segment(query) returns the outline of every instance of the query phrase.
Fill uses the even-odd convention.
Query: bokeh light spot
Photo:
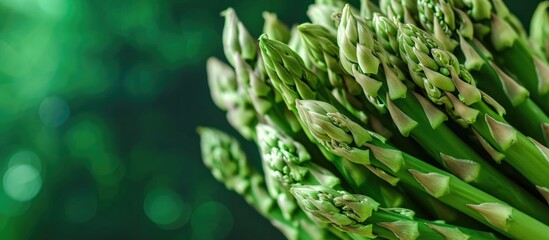
[[[53,16],[61,16],[65,14],[68,8],[66,0],[36,0],[41,9],[46,13]]]
[[[205,203],[204,203],[195,209],[192,216],[191,223],[193,231],[193,237],[200,239],[222,239],[228,235],[232,229],[233,225],[233,217],[231,211],[227,207],[220,203],[215,201],[210,201]]]
[[[42,183],[40,175],[36,168],[30,165],[26,164],[20,164],[22,165],[11,166],[6,172],[3,179],[3,184],[4,190],[8,196],[15,200],[23,202],[28,201],[34,198],[38,193],[42,187]]]
[[[40,105],[39,110],[39,114],[40,118],[44,124],[49,127],[54,128],[60,126],[65,123],[68,118],[70,114],[69,104],[62,98],[57,96],[51,96],[44,99]]]
[[[8,166],[11,167],[19,165],[29,165],[33,167],[39,172],[41,172],[42,165],[40,161],[40,158],[34,152],[27,150],[22,150],[17,152],[10,158]]]
[[[145,199],[144,208],[146,214],[150,220],[164,228],[173,229],[177,228],[187,223],[190,217],[191,210],[173,190],[166,188],[158,188],[148,193]]]

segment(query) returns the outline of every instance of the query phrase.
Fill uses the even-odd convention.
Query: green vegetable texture
[[[244,138],[258,145],[263,175],[251,166],[236,139],[212,128],[200,128],[204,162],[215,178],[240,195],[289,239],[546,239],[549,235],[549,114],[547,48],[548,2],[541,3],[533,17],[530,35],[501,0],[381,0],[378,7],[374,1],[362,0],[359,8],[338,0],[318,0],[306,11],[312,23],[302,23],[291,29],[273,13],[264,12],[264,32],[257,40],[247,31],[233,9],[224,10],[223,44],[228,65],[212,57],[207,64],[210,94],[217,107],[226,112],[228,121]]]

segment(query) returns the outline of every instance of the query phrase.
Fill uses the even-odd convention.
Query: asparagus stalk
[[[424,88],[429,99],[436,104],[444,106],[446,111],[456,122],[465,127],[470,126],[479,137],[483,145],[496,161],[500,161],[504,158],[511,165],[520,172],[544,194],[549,184],[549,178],[546,177],[549,172],[549,156],[547,148],[533,139],[528,138],[508,124],[502,116],[504,109],[488,95],[481,92],[474,86],[475,82],[464,66],[460,66],[455,56],[450,52],[437,48],[437,43],[431,36],[414,26],[407,24],[400,24],[398,36],[400,47],[400,55],[408,64],[410,73],[414,79],[423,80],[415,83]],[[524,159],[530,160],[526,163]]]
[[[372,230],[371,226],[365,224],[365,220],[355,225],[345,224],[339,224],[331,220],[336,218],[331,218],[314,211],[307,211],[316,219],[320,219],[324,222],[331,223],[339,229],[350,234],[353,238],[357,239],[356,235],[370,237],[377,236],[393,240],[396,236],[402,236],[407,230],[412,237],[418,235],[423,238],[432,239],[444,239],[444,231],[438,233],[435,229],[449,230],[446,234],[454,236],[466,236],[468,232],[470,237],[484,237],[489,240],[495,238],[492,234],[460,228],[444,224],[427,222],[423,220],[413,218],[413,211],[406,209],[398,209],[400,213],[407,213],[406,215],[397,213],[394,209],[378,209],[379,203],[373,199],[360,195],[352,195],[342,190],[339,179],[329,171],[310,162],[310,157],[304,147],[299,143],[273,128],[265,125],[258,125],[257,130],[258,136],[257,138],[265,168],[272,173],[274,180],[288,187],[293,187],[292,191],[301,204],[311,199],[304,199],[304,190],[320,189],[326,191],[318,191],[316,195],[334,192],[350,196],[341,198],[351,200],[348,206],[361,205],[367,203],[362,201],[350,203],[358,199],[368,199],[372,203],[371,216],[367,216],[366,211],[357,211],[361,219],[368,219],[369,224],[376,223],[388,229],[376,228]],[[404,220],[408,223],[403,226],[393,223]],[[407,224],[414,225],[412,229],[406,228]],[[347,210],[355,211],[363,208],[352,208]],[[338,213],[346,214],[345,210]],[[352,218],[352,213],[347,215]],[[309,208],[303,208],[306,212]],[[317,185],[312,187],[306,185]]]
[[[383,12],[381,10],[376,4],[369,0],[360,0],[360,16],[366,19],[372,19],[375,13],[379,13]]]
[[[258,143],[262,159],[267,185],[272,197],[278,199],[282,210],[286,217],[290,219],[294,218],[296,214],[303,214],[307,213],[300,210],[295,199],[289,192],[290,187],[307,183],[321,184],[332,187],[340,185],[339,179],[326,169],[310,162],[310,156],[306,149],[301,144],[297,142],[268,125],[257,125]],[[354,239],[356,240],[367,239],[359,235],[349,232],[342,231],[328,224],[326,228],[332,233],[342,239]],[[316,221],[316,224],[326,225],[326,223]],[[317,220],[308,213],[311,219]]]
[[[280,97],[269,82],[266,75],[262,57],[260,54],[257,59],[249,58],[246,62],[236,51],[233,55],[233,61],[237,70],[237,81],[230,82],[236,84],[236,88],[247,90],[248,95],[240,98],[239,94],[235,96],[238,100],[251,98],[251,102],[254,106],[260,121],[268,123],[288,133],[303,139],[299,134],[300,127],[295,115],[289,112],[285,106],[280,104],[277,98]],[[323,152],[344,175],[351,185],[355,188],[370,194],[379,195],[383,199],[384,206],[398,206],[411,201],[405,201],[402,195],[391,188],[373,176],[361,174],[364,170],[345,163],[339,157]],[[228,21],[233,22],[229,27],[240,26],[242,34],[248,34],[244,27],[238,20],[235,13],[231,9],[226,11]],[[248,131],[245,133],[252,133],[258,121],[250,121],[240,125]],[[375,187],[363,188],[364,181],[374,183]],[[255,60],[257,61],[256,71],[253,71],[249,63]],[[247,38],[247,35],[241,37],[237,34],[232,34],[233,38]],[[280,26],[280,24],[270,24],[264,28]],[[221,74],[225,73],[212,71],[212,73]],[[226,38],[225,41],[230,43],[231,39]],[[240,49],[243,47],[234,47],[234,49]],[[252,113],[251,108],[246,109]],[[240,91],[237,93],[242,93],[247,91]],[[225,31],[230,33],[230,29]],[[273,29],[271,31],[281,31]],[[298,36],[296,32],[293,36]],[[230,74],[226,76],[235,76]]]
[[[268,219],[289,239],[324,239],[317,236],[330,236],[328,232],[324,229],[312,224],[305,227],[299,223],[309,219],[304,215],[298,215],[291,219],[285,218],[279,207],[276,203],[269,195],[262,177],[249,163],[244,152],[237,141],[228,135],[218,130],[207,128],[198,128],[201,139],[201,143],[202,155],[204,163],[212,172],[213,176],[220,182],[224,183],[227,188],[236,192],[240,195],[261,214]]]
[[[362,88],[352,75],[346,72],[341,65],[339,60],[340,53],[336,37],[326,29],[319,25],[306,23],[298,27],[308,51],[310,58],[320,70],[326,71],[332,82],[341,83],[336,85],[332,83],[333,88],[332,92],[338,101],[350,112],[356,117],[364,122],[366,120],[365,116],[372,118],[370,122],[373,124],[374,118],[380,119],[383,127],[392,132],[397,132],[398,130],[392,123],[391,119],[375,110],[376,107],[381,107],[375,102],[368,104],[368,99],[364,96]],[[387,136],[393,144],[413,155],[418,156],[425,156],[424,152],[419,152],[420,147],[416,143],[398,135]],[[387,109],[381,109],[382,113]],[[338,94],[343,97],[337,97]]]
[[[456,6],[464,12],[468,14],[473,21],[475,28],[475,34],[485,45],[490,47],[493,51],[494,59],[499,60],[498,63],[503,68],[511,72],[516,78],[530,93],[531,98],[541,107],[546,114],[549,114],[549,64],[533,54],[526,41],[521,37],[522,27],[516,19],[501,0],[480,0],[478,1],[456,1]]]
[[[236,71],[236,86],[238,94],[235,94],[235,101],[243,103],[241,109],[246,109],[246,115],[239,115],[239,111],[230,115],[236,119],[249,119],[241,124],[240,133],[248,139],[255,137],[255,125],[261,121],[270,123],[289,132],[294,132],[298,131],[300,126],[294,115],[289,113],[284,105],[278,104],[281,100],[277,93],[269,83],[264,67],[263,60],[257,49],[257,40],[246,40],[245,42],[238,39],[252,39],[245,27],[239,20],[234,10],[229,9],[224,12],[226,20],[224,33],[227,37],[223,39],[225,47],[231,49],[225,50],[227,58],[233,65]],[[270,15],[266,21],[264,29],[269,32],[278,33],[273,35],[285,39],[284,34],[286,27]],[[247,52],[254,52],[255,55],[244,58],[245,54],[242,49],[248,49]],[[251,109],[250,104],[255,108],[255,112]],[[247,44],[252,46],[239,46],[242,44]]]
[[[357,18],[345,6],[343,10],[338,32],[338,43],[342,49],[341,58],[342,64],[349,73],[354,75],[364,89],[364,94],[370,98],[382,103],[388,109],[393,121],[404,136],[410,135],[415,139],[444,167],[462,180],[471,184],[499,198],[529,214],[542,217],[537,207],[546,208],[540,202],[519,186],[505,177],[481,157],[447,127],[443,123],[448,117],[425,99],[415,92],[408,90],[402,80],[407,80],[401,71],[389,61],[388,55],[367,27],[365,22]],[[441,139],[450,144],[440,144]],[[533,207],[531,203],[539,203]]]
[[[472,239],[500,239],[491,233],[473,230],[435,222],[430,222],[419,219],[413,218],[413,211],[406,209],[389,209],[379,208],[379,204],[373,199],[367,196],[356,194],[352,194],[348,192],[320,185],[305,185],[292,187],[291,192],[296,198],[301,208],[314,216],[320,221],[330,223],[343,230],[370,237],[380,237],[384,239]]]
[[[306,68],[304,63],[296,52],[292,51],[289,47],[280,42],[268,39],[264,34],[260,39],[260,46],[261,52],[264,57],[265,67],[274,87],[282,96],[288,108],[297,116],[297,111],[295,104],[295,99],[331,99],[335,104],[339,103],[322,87],[314,74]],[[341,157],[338,157],[322,148],[319,148],[324,156],[334,164],[346,179],[354,188],[376,197],[382,199],[384,206],[391,206],[395,207],[404,204],[409,204],[413,201],[405,200],[404,196],[394,190],[384,182],[373,176],[368,172],[342,161]],[[309,129],[303,128],[304,132],[311,141],[315,142],[315,138],[310,135]],[[371,183],[370,187],[365,187],[365,183],[369,181],[376,181]]]
[[[549,234],[549,227],[498,199],[464,182],[452,175],[398,150],[387,144],[377,135],[365,129],[339,112],[336,108],[325,102],[309,100],[299,100],[297,106],[301,120],[306,123],[312,134],[320,144],[333,153],[344,157],[348,160],[365,165],[380,175],[385,180],[396,184],[401,181],[407,185],[429,194],[445,203],[509,237],[516,239],[540,239]]]
[[[398,19],[398,21],[407,23],[411,24],[415,24],[419,21],[417,11],[417,1],[411,0],[380,0],[379,5],[382,13],[389,17],[393,19],[394,18]]]
[[[246,92],[237,82],[235,73],[233,69],[216,58],[210,58],[207,62],[208,81],[210,89],[211,96],[215,104],[221,109],[227,111],[227,119],[230,124],[234,128],[243,136],[247,139],[253,138],[255,131],[254,127],[258,120],[251,101]]]
[[[485,48],[477,41],[473,40],[474,28],[473,23],[467,14],[458,9],[456,9],[451,1],[437,0],[418,0],[419,17],[421,24],[426,31],[432,34],[434,38],[438,40],[441,48],[462,56],[459,61],[472,73],[473,77],[477,80],[478,88],[485,92],[491,96],[506,109],[506,117],[512,125],[525,134],[532,137],[538,141],[548,144],[546,136],[549,136],[549,118],[538,105],[529,98],[529,92],[512,78],[499,68],[491,61],[490,56],[485,56],[485,52],[480,50]],[[529,119],[528,122],[523,121],[524,118]]]
[[[538,6],[535,11],[531,19],[530,28],[530,44],[539,58],[543,59],[547,62],[549,59],[549,28],[547,24],[549,21],[549,16],[548,12],[549,6],[549,1],[542,1]]]
[[[290,29],[283,23],[279,20],[278,19],[276,14],[267,12],[263,12],[263,17],[265,21],[264,27],[263,28],[263,32],[272,38],[285,43],[288,43],[290,39]]]

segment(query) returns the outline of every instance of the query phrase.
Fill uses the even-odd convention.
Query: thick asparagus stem
[[[486,56],[482,50],[484,46],[479,46],[479,42],[473,40],[474,28],[473,23],[467,14],[460,10],[455,8],[453,2],[442,0],[418,0],[419,18],[423,29],[432,34],[434,38],[440,42],[439,47],[463,57],[457,59],[470,71],[478,84],[478,88],[487,93],[491,96],[506,109],[506,115],[511,124],[525,134],[534,138],[540,142],[546,143],[545,135],[547,135],[545,126],[549,124],[549,117],[544,113],[542,109],[529,98],[529,92],[493,63],[491,59],[491,55]],[[530,120],[528,122],[522,121],[525,117]]]
[[[308,100],[300,100],[297,105],[301,120],[306,124],[320,144],[335,154],[342,156],[351,161],[368,166],[386,180],[396,184],[401,181],[405,184],[425,192],[509,237],[517,239],[523,239],[527,238],[536,239],[542,238],[549,233],[549,227],[496,198],[464,182],[452,175],[400,151],[385,143],[383,139],[362,127],[345,116],[332,106],[324,102]]]
[[[207,128],[198,128],[201,139],[201,143],[202,155],[204,163],[212,172],[213,176],[220,182],[224,183],[227,188],[238,193],[252,206],[261,214],[268,219],[289,239],[321,239],[317,236],[330,236],[326,230],[315,225],[310,225],[303,229],[300,222],[308,220],[302,215],[298,215],[291,219],[285,218],[276,201],[269,196],[263,178],[248,162],[245,154],[241,148],[237,140],[218,130]]]
[[[338,42],[342,51],[342,64],[349,73],[354,75],[357,81],[363,81],[361,85],[368,98],[384,104],[388,109],[393,121],[404,136],[410,135],[415,139],[443,166],[459,178],[503,200],[517,208],[530,214],[541,217],[538,207],[546,208],[540,202],[519,186],[505,177],[481,157],[447,127],[443,123],[448,117],[420,95],[408,90],[402,80],[407,80],[403,72],[389,62],[388,55],[367,27],[365,22],[355,17],[346,7],[343,11],[338,32]],[[534,208],[531,203],[538,203]],[[450,143],[444,145],[439,142]],[[352,49],[347,51],[342,49]]]
[[[503,156],[496,153],[504,154],[506,161],[538,187],[544,187],[549,186],[549,179],[545,177],[549,172],[549,157],[544,153],[547,148],[532,139],[528,138],[508,124],[502,116],[504,109],[488,95],[480,91],[474,86],[475,82],[465,67],[459,65],[457,59],[452,53],[438,48],[437,42],[425,32],[412,25],[400,24],[398,36],[400,47],[400,56],[408,63],[410,74],[423,81],[415,83],[424,88],[429,99],[436,104],[444,106],[447,113],[457,122],[465,127],[470,126],[482,139],[482,143],[497,161],[501,160]],[[525,156],[530,157],[528,162],[523,161]],[[523,154],[519,158],[518,151]]]
[[[346,224],[341,224],[326,215],[319,212],[306,211],[314,218],[329,223],[347,233],[354,239],[360,239],[360,236],[372,237],[375,235],[393,240],[396,236],[409,235],[430,239],[444,239],[443,233],[436,231],[437,227],[448,230],[453,229],[455,233],[451,233],[451,235],[463,234],[473,238],[485,237],[487,239],[495,239],[492,234],[466,229],[444,224],[430,222],[413,218],[413,211],[406,209],[378,209],[379,203],[374,199],[359,195],[352,195],[342,190],[339,179],[335,175],[310,161],[310,156],[301,144],[273,128],[265,125],[257,125],[257,138],[266,172],[270,172],[271,183],[276,182],[288,188],[293,187],[292,192],[300,202],[307,201],[302,198],[305,190],[320,189],[320,192],[307,192],[316,195],[334,193],[331,197],[338,197],[343,200],[343,204],[347,203],[349,207],[366,203],[362,201],[354,201],[367,199],[372,207],[370,217],[364,208],[352,208],[347,210],[355,211],[359,215],[347,214],[347,217],[358,216],[364,220],[360,223],[350,226]],[[365,224],[376,224],[383,227],[376,227],[372,229]],[[304,185],[318,185],[312,188]],[[407,224],[399,225],[404,220]],[[405,226],[414,226],[411,229]],[[325,218],[318,215],[327,216]],[[346,214],[345,210],[341,213]],[[342,207],[336,204],[337,207]]]
[[[502,0],[480,0],[478,1],[456,1],[456,7],[468,14],[473,22],[475,29],[475,34],[482,43],[490,48],[492,53],[500,66],[505,69],[511,72],[516,78],[530,93],[531,98],[542,108],[545,113],[549,115],[549,64],[533,54],[522,34],[523,30],[521,25],[511,13],[505,5]]]
[[[489,239],[499,239],[491,233],[473,230],[440,223],[426,221],[414,218],[413,211],[406,209],[388,209],[378,208],[379,204],[373,199],[363,195],[354,194],[320,185],[306,185],[302,186],[296,186],[291,189],[292,194],[295,196],[302,209],[310,213],[321,221],[330,223],[344,230],[371,237],[377,236],[386,239]]]
[[[280,42],[268,39],[265,35],[260,38],[260,48],[265,61],[266,70],[275,88],[282,96],[288,108],[297,116],[297,110],[295,107],[295,100],[300,99],[331,99],[335,104],[339,103],[332,97],[326,93],[325,88],[321,87],[320,83],[314,74],[307,69],[299,56],[287,46]],[[393,206],[403,204],[409,204],[413,201],[400,201],[404,196],[388,187],[386,183],[376,178],[372,178],[370,174],[364,176],[357,176],[357,171],[362,171],[359,169],[353,169],[353,166],[342,162],[340,157],[337,157],[324,149],[320,148],[324,156],[328,159],[333,162],[340,172],[344,173],[349,172],[354,174],[343,174],[347,177],[354,183],[356,188],[378,197],[388,206]],[[373,184],[367,188],[360,187],[365,179],[377,179],[378,184]],[[303,128],[305,133],[312,142],[316,141],[308,129]],[[395,198],[388,198],[392,196],[399,196]]]

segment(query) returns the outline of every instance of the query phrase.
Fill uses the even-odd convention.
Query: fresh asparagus
[[[389,239],[404,235],[418,236],[430,239],[444,239],[444,231],[455,232],[474,238],[495,239],[494,235],[483,232],[475,231],[444,224],[429,222],[419,219],[413,218],[413,211],[406,209],[378,209],[379,203],[374,199],[359,195],[352,195],[344,191],[338,178],[327,170],[311,162],[310,157],[304,147],[299,143],[273,128],[265,125],[257,125],[257,139],[266,171],[271,173],[273,180],[288,187],[293,187],[292,192],[304,210],[312,214],[313,218],[318,219],[322,222],[331,223],[337,228],[349,234],[354,239],[360,239],[355,235],[370,237],[378,236]],[[346,214],[348,218],[358,217],[362,220],[356,224],[351,224],[339,221],[337,217],[331,217],[337,213],[321,213],[322,210],[329,211],[334,208],[310,210],[309,205],[312,197],[332,193],[331,197],[338,197],[342,204],[351,208],[337,205],[340,214]],[[382,228],[375,227],[372,232],[372,223],[382,226]],[[311,203],[321,208],[324,204]],[[407,222],[402,226],[400,221]],[[321,190],[316,192],[306,190]],[[366,219],[371,224],[366,224]],[[312,187],[305,185],[317,185]],[[437,228],[442,231],[438,233]],[[347,213],[344,209],[351,212]],[[363,201],[355,201],[359,199]],[[371,205],[363,205],[369,203]]]
[[[211,95],[214,102],[220,109],[227,111],[227,120],[241,135],[248,139],[251,139],[255,133],[254,127],[258,120],[250,99],[241,85],[237,83],[235,72],[232,68],[215,58],[210,58],[207,63],[208,80],[210,88]]]
[[[297,116],[297,111],[295,104],[295,99],[330,99],[334,104],[339,104],[337,100],[327,92],[325,88],[321,87],[320,82],[312,72],[306,68],[304,63],[296,52],[292,51],[289,47],[278,41],[268,39],[265,35],[260,38],[260,48],[265,62],[266,70],[271,80],[273,85],[282,96],[288,108]],[[348,181],[354,188],[372,195],[378,196],[383,200],[384,206],[399,206],[402,204],[411,204],[412,201],[401,201],[405,197],[387,187],[387,183],[381,182],[376,178],[366,171],[362,169],[353,169],[353,164],[344,163],[340,158],[328,152],[324,149],[320,148],[324,156],[329,159],[348,180]],[[304,132],[313,143],[316,139],[311,135],[309,130],[303,128]],[[371,187],[365,187],[365,180],[378,182]]]
[[[549,22],[549,1],[542,1],[538,6],[535,11],[532,17],[530,25],[530,44],[539,58],[543,59],[547,62],[549,59],[549,26],[545,23]]]
[[[549,64],[533,54],[522,34],[523,30],[521,24],[505,5],[502,0],[486,0],[470,1],[460,0],[455,2],[456,7],[468,14],[473,22],[476,37],[485,45],[490,48],[495,60],[499,60],[498,63],[501,67],[507,70],[514,75],[519,82],[529,91],[531,97],[543,110],[547,114],[549,114]]]
[[[411,24],[416,24],[418,21],[417,16],[417,1],[411,0],[380,0],[379,3],[381,11],[389,17],[398,19],[399,21]]]
[[[488,152],[498,161],[504,159],[534,184],[543,195],[549,187],[549,178],[546,177],[549,172],[549,156],[547,148],[533,139],[527,137],[507,123],[502,116],[504,109],[488,95],[479,91],[474,85],[474,80],[464,66],[460,66],[455,56],[446,50],[439,49],[435,40],[425,32],[412,25],[400,23],[398,35],[401,57],[408,64],[410,73],[414,79],[422,80],[415,83],[423,87],[429,99],[436,104],[443,105],[447,113],[458,123],[465,127],[470,126]],[[529,161],[525,162],[526,157]]]
[[[306,123],[312,134],[322,146],[335,154],[342,156],[351,161],[367,166],[373,171],[377,172],[379,176],[389,182],[396,184],[401,181],[405,184],[427,193],[458,210],[470,216],[509,237],[517,239],[541,239],[549,233],[549,227],[498,199],[482,191],[475,188],[452,175],[398,150],[385,143],[383,138],[367,130],[341,113],[333,106],[325,102],[309,100],[299,100],[297,106],[301,120]]]
[[[229,122],[244,137],[257,143],[262,153],[264,177],[248,164],[236,140],[216,130],[200,128],[204,161],[216,178],[241,195],[290,239],[369,239],[374,237],[386,239],[495,239],[502,237],[517,239],[544,239],[549,233],[549,208],[539,202],[543,195],[549,204],[549,165],[547,101],[549,70],[546,56],[545,25],[548,19],[547,4],[541,4],[533,18],[530,41],[521,24],[501,0],[381,0],[379,9],[371,0],[361,0],[361,10],[351,7],[341,0],[316,0],[307,13],[312,21],[290,29],[272,13],[264,12],[265,25],[258,44],[230,7],[221,14],[226,18],[223,36],[224,53],[231,67],[214,58],[208,60],[208,79],[214,104],[226,112]],[[472,134],[495,162],[488,165],[469,144],[467,136]],[[452,222],[455,226],[420,219],[429,216]],[[527,192],[535,193],[534,185],[541,194],[537,200]],[[496,230],[491,233],[468,229],[464,227]],[[448,116],[467,131],[446,121]],[[506,172],[509,165],[521,173]],[[517,181],[528,188],[523,190],[516,185]],[[434,166],[445,167],[451,174]]]
[[[306,227],[299,227],[302,221],[308,221],[305,215],[297,215],[290,219],[285,218],[281,210],[274,199],[269,196],[263,178],[248,162],[245,154],[237,140],[218,130],[207,128],[198,128],[201,140],[202,157],[205,165],[211,170],[214,177],[220,182],[224,183],[227,188],[236,192],[240,195],[261,214],[272,221],[273,225],[280,229],[283,234],[289,239],[324,239],[317,237],[329,235],[326,229],[321,228],[313,224]]]
[[[459,60],[471,73],[473,77],[477,80],[478,88],[485,92],[491,96],[506,109],[506,117],[512,125],[525,134],[547,145],[549,140],[545,137],[549,135],[549,118],[538,105],[529,98],[529,92],[514,79],[498,67],[491,59],[491,55],[486,56],[486,52],[479,50],[484,48],[481,43],[477,41],[473,38],[474,28],[472,21],[467,14],[458,9],[454,8],[452,1],[438,0],[418,0],[419,18],[423,29],[432,34],[433,37],[439,41],[439,46],[444,49],[462,56]],[[530,120],[526,123],[523,119],[525,118]]]
[[[320,221],[332,224],[343,230],[370,237],[380,237],[384,239],[429,239],[433,240],[438,239],[500,239],[493,234],[485,232],[462,228],[437,222],[430,222],[415,218],[413,211],[406,209],[390,209],[378,208],[379,204],[373,199],[364,195],[352,194],[342,190],[338,190],[320,185],[305,185],[292,187],[291,192],[296,198],[302,209],[310,213]]]
[[[407,80],[402,70],[391,64],[388,55],[370,31],[363,20],[356,18],[346,6],[343,10],[338,32],[338,43],[341,50],[341,60],[345,70],[352,74],[364,89],[364,94],[385,106],[402,135],[406,136],[410,135],[415,139],[443,166],[461,179],[499,198],[529,214],[541,217],[549,213],[549,208],[546,213],[540,214],[539,209],[545,207],[536,199],[515,183],[508,179],[489,164],[447,127],[443,123],[448,117],[430,103],[419,94],[407,88],[401,80]],[[437,144],[443,138],[447,144],[452,142],[451,146]]]

